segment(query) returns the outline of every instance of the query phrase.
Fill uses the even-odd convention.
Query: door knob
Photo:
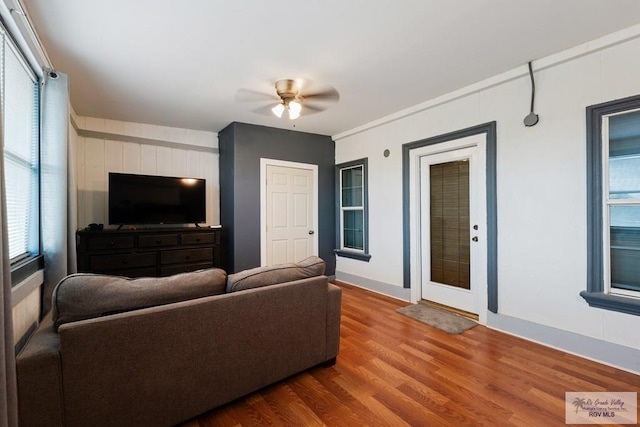
[[[308,233],[309,235],[313,235],[315,233],[314,230],[309,230]]]

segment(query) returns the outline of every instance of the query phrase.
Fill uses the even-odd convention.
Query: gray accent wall
[[[241,123],[233,122],[219,133],[220,205],[220,217],[223,228],[223,239],[226,245],[226,261],[227,271],[231,273],[259,266],[261,261],[260,246],[260,159],[265,158],[318,165],[318,217],[319,221],[318,240],[319,255],[326,263],[326,275],[335,275],[335,257],[333,253],[335,238],[334,174],[335,156],[335,145],[332,137]]]

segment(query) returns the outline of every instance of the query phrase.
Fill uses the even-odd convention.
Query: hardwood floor
[[[340,353],[335,366],[315,368],[202,415],[182,425],[186,427],[230,426],[404,426],[456,426],[460,425],[515,426],[546,426],[565,425],[565,391],[640,391],[640,376],[555,350],[486,328],[480,325],[459,335],[450,335],[394,312],[407,303],[340,283],[343,293]]]

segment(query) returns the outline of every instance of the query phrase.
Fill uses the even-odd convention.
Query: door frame
[[[261,266],[266,266],[267,262],[267,231],[266,227],[267,223],[267,193],[266,186],[267,188],[266,172],[268,166],[275,166],[289,168],[308,170],[312,172],[313,176],[313,195],[312,200],[314,204],[313,215],[313,229],[315,232],[312,237],[313,241],[313,252],[317,255],[319,250],[318,235],[319,237],[318,226],[319,222],[318,207],[319,200],[318,197],[318,165],[265,158],[260,158],[260,252]]]
[[[414,151],[426,146],[434,145],[472,135],[486,134],[486,168],[487,234],[486,238],[487,252],[487,302],[486,309],[493,313],[498,313],[498,246],[497,235],[498,231],[497,216],[497,176],[496,171],[497,155],[497,125],[496,121],[492,121],[459,130],[407,143],[402,145],[403,205],[403,287],[409,289],[415,288],[416,284],[412,282],[411,268],[415,260],[412,255],[417,249],[412,246],[410,236],[415,231],[411,213],[411,202],[414,197],[413,189],[410,188],[411,166],[415,160],[412,155]],[[488,316],[483,306],[479,308],[484,317]]]

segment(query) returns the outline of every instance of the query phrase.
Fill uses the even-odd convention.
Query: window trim
[[[335,194],[336,202],[336,248],[333,252],[338,256],[368,262],[372,256],[369,253],[369,235],[368,230],[369,226],[368,219],[368,158],[364,158],[335,165],[335,182],[336,190]],[[343,248],[342,241],[342,205],[341,170],[362,166],[363,172],[363,224],[364,250],[360,251]]]
[[[606,287],[604,276],[605,269],[603,225],[604,221],[603,178],[603,164],[602,117],[640,108],[640,95],[586,107],[587,173],[587,289],[579,294],[593,307],[635,315],[640,315],[640,298],[610,294]]]

